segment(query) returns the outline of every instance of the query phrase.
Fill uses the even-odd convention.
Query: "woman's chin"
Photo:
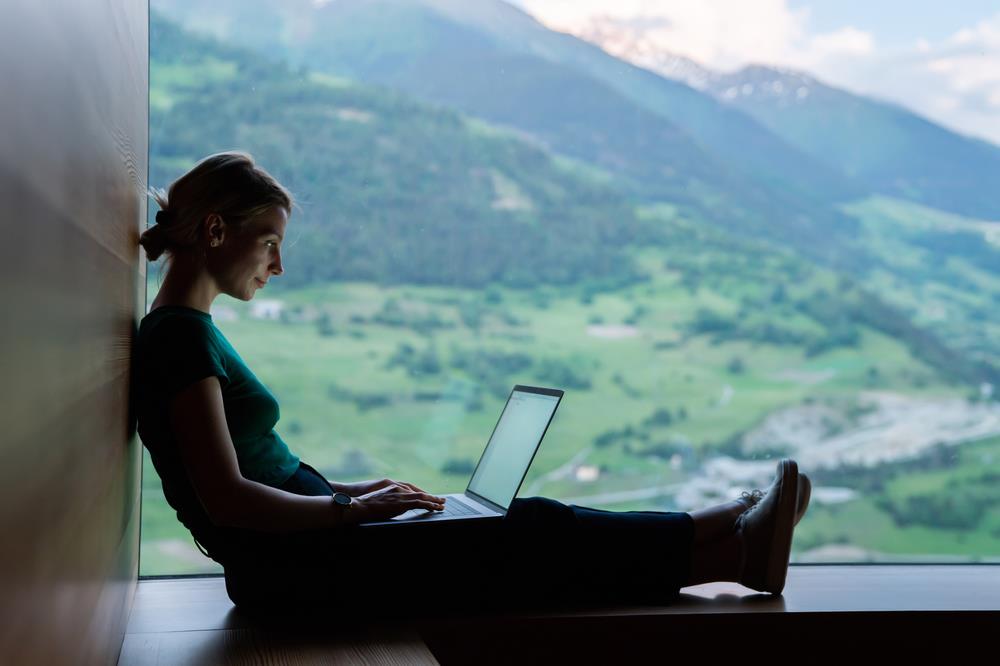
[[[241,292],[233,292],[228,294],[239,300],[247,302],[254,298],[258,291],[262,289],[262,285],[255,280],[252,280],[249,287]]]

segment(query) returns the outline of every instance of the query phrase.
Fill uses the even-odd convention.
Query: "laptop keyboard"
[[[408,520],[412,519],[424,521],[440,519],[448,517],[454,517],[484,515],[489,515],[477,510],[453,496],[448,496],[445,505],[445,509],[441,511],[432,511],[421,509],[412,509],[394,518],[393,520]]]
[[[449,516],[479,515],[481,513],[468,505],[462,502],[452,495],[446,499],[444,510],[435,513],[440,515]]]

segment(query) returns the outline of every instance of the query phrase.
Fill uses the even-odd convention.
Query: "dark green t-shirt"
[[[201,507],[192,507],[190,485],[180,459],[174,435],[169,425],[168,405],[177,392],[206,377],[215,376],[219,378],[227,423],[242,475],[247,479],[278,487],[298,469],[299,461],[274,429],[280,415],[278,402],[247,366],[206,312],[182,306],[161,306],[146,315],[140,322],[136,345],[136,372],[135,379],[138,432],[163,483],[166,497],[185,524]]]

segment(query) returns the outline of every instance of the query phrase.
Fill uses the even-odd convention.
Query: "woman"
[[[152,192],[160,207],[155,224],[139,238],[150,262],[167,252],[168,273],[140,328],[137,343],[138,432],[161,479],[165,497],[206,554],[223,565],[230,597],[239,606],[267,608],[325,605],[389,612],[461,605],[474,597],[478,604],[539,603],[593,600],[666,601],[684,586],[713,581],[735,581],[760,591],[778,594],[784,587],[793,530],[809,503],[810,483],[792,460],[780,461],[775,481],[765,493],[755,491],[733,501],[694,512],[612,512],[567,505],[547,498],[516,498],[504,519],[490,522],[458,521],[359,527],[361,523],[383,521],[413,508],[440,511],[446,500],[410,483],[386,479],[349,483],[328,480],[291,452],[274,429],[280,407],[212,322],[210,305],[221,292],[247,302],[273,277],[282,275],[281,247],[293,203],[290,194],[245,153],[221,153],[205,158],[164,192]],[[353,498],[348,508],[330,500],[336,492]]]

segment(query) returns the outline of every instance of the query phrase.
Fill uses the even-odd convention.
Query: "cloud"
[[[870,55],[874,50],[874,39],[871,34],[854,27],[848,26],[832,32],[814,36],[809,40],[807,50],[823,57],[836,56],[845,54],[858,55]]]
[[[877,35],[849,24],[829,32],[815,33],[810,30],[808,9],[792,9],[785,0],[564,0],[519,0],[521,5],[549,27],[570,32],[584,32],[596,22],[613,24],[619,34],[624,27],[640,39],[647,54],[651,48],[688,57],[714,70],[729,71],[754,62],[807,71],[830,84],[900,104],[960,132],[980,136],[1000,145],[1000,122],[996,122],[1000,104],[1000,12],[939,41],[931,41],[914,34],[912,46],[890,48],[879,45]]]
[[[562,0],[523,0],[524,7],[550,27],[575,32],[594,19],[620,21],[639,19],[645,23],[634,26],[642,31],[645,38],[673,53],[690,57],[705,65],[720,69],[737,67],[746,61],[746,53],[756,53],[761,59],[772,60],[778,57],[787,43],[799,38],[802,20],[785,6],[785,0],[759,0],[753,3],[742,0],[721,0],[717,2],[693,2],[689,0]]]
[[[913,48],[886,53],[876,53],[863,67],[858,66],[830,74],[853,89],[896,102],[959,132],[985,138],[1000,146],[1000,17],[998,13],[935,43],[919,40]]]
[[[813,61],[840,53],[865,53],[873,48],[874,37],[854,27],[847,27],[830,33],[810,36],[807,30],[809,14],[807,10],[790,8],[785,0],[716,0],[712,2],[683,0],[521,0],[524,8],[550,27],[576,33],[595,21],[614,22],[617,26],[628,25],[648,41],[674,54],[687,56],[706,66],[720,70],[731,70],[751,62],[787,65],[803,60]]]
[[[994,18],[981,22],[972,28],[968,28],[958,31],[938,50],[929,52],[931,58],[927,64],[928,71],[942,75],[950,81],[954,90],[965,93],[980,91],[1000,94],[1000,12]]]

